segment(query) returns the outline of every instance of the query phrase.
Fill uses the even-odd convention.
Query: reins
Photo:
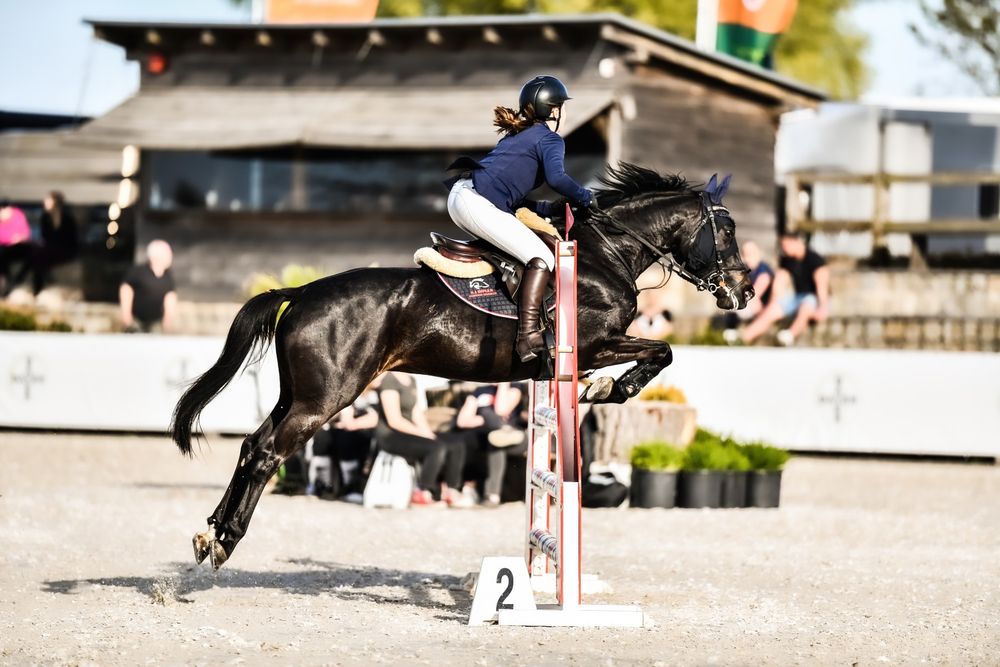
[[[716,211],[722,211],[729,217],[730,211],[720,204],[714,204],[708,198],[706,193],[701,193],[701,216],[698,227],[690,237],[692,241],[706,223],[711,225],[716,268],[707,278],[701,278],[695,275],[645,238],[630,228],[618,222],[610,212],[604,211],[592,215],[582,223],[589,225],[607,245],[611,252],[622,265],[628,275],[632,274],[632,267],[619,251],[615,245],[600,228],[602,224],[612,229],[629,236],[654,253],[665,274],[664,280],[654,288],[644,288],[636,293],[649,289],[655,289],[665,285],[673,274],[677,274],[701,291],[707,291],[713,294],[723,288],[734,302],[733,288],[725,287],[724,274],[730,271],[743,270],[738,268],[724,269],[722,252],[718,244],[718,227],[716,221]],[[721,279],[721,286],[714,281]]]

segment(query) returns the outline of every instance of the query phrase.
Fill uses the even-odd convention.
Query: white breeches
[[[542,259],[550,271],[554,269],[554,255],[542,240],[510,213],[497,208],[488,200],[476,192],[471,179],[462,179],[455,183],[451,190],[448,200],[448,211],[454,223],[469,234],[486,241],[507,252],[524,264],[537,257]]]

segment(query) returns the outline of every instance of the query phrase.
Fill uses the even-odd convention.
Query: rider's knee
[[[530,260],[526,263],[527,268],[531,269],[540,270],[552,270],[548,264],[543,258],[539,257],[535,257]]]

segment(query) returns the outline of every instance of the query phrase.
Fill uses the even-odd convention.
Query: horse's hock
[[[595,448],[594,457],[597,462],[628,462],[631,450],[635,445],[651,440],[662,440],[683,448],[693,439],[697,426],[697,411],[689,405],[659,401],[645,401],[639,400],[621,404],[597,404],[592,406],[596,421]]]

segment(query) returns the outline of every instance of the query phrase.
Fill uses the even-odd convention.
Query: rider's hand
[[[588,207],[589,212],[593,215],[601,214],[602,210],[597,203],[596,198],[592,198],[592,199]]]

